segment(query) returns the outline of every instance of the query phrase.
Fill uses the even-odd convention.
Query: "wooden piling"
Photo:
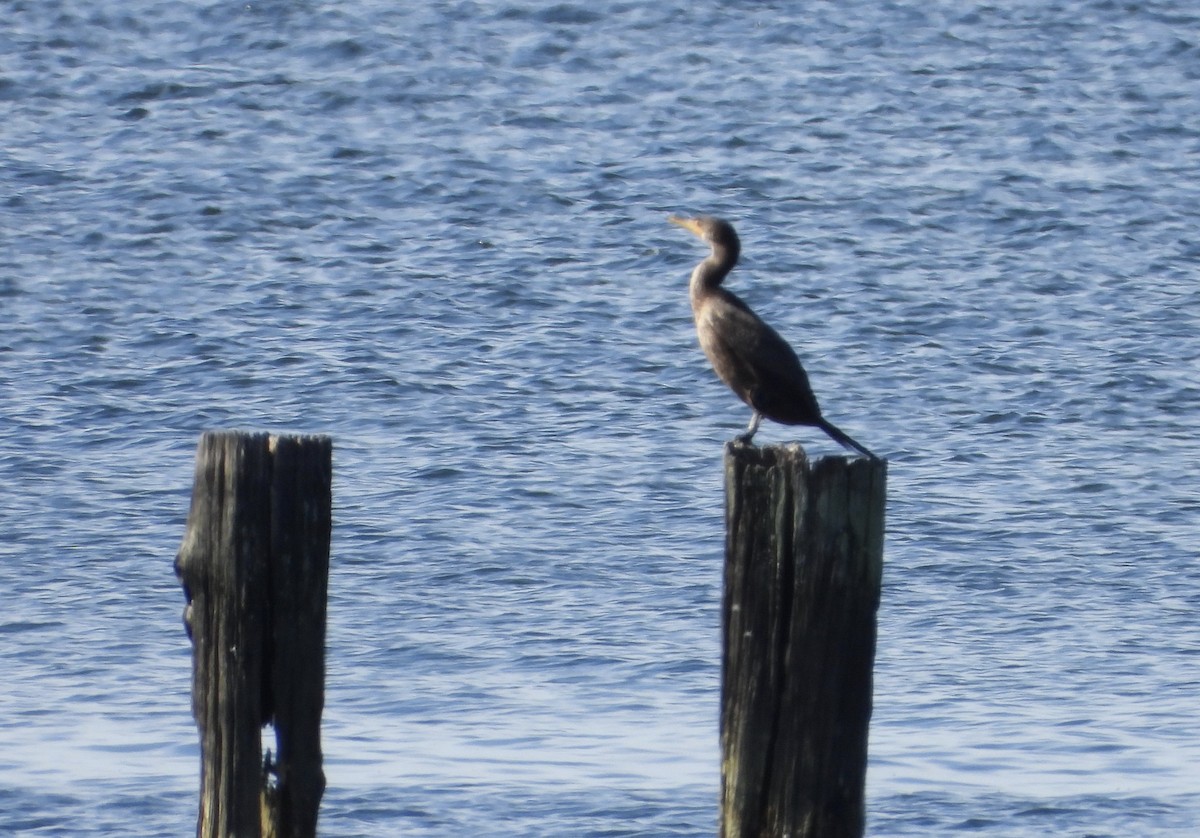
[[[877,610],[880,596],[887,461],[827,456],[810,464],[799,446],[759,448],[731,441],[725,450],[727,536],[723,604],[723,649],[721,725],[722,765],[721,838],[860,838],[865,826],[864,798]]]
[[[198,445],[193,493],[185,535],[174,566],[186,597],[185,624],[193,645],[193,711],[201,738],[201,787],[197,834],[201,838],[308,838],[316,834],[317,811],[324,788],[319,724],[323,707],[325,613],[331,525],[331,443],[328,437],[275,437],[260,433],[206,432]],[[274,723],[277,754],[263,761],[262,726]]]

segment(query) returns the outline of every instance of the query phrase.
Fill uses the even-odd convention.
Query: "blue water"
[[[713,836],[716,827],[722,442],[744,427],[748,412],[713,378],[694,342],[684,283],[702,247],[664,219],[669,212],[716,212],[739,225],[746,257],[730,283],[798,346],[829,418],[892,462],[869,777],[871,836],[1184,836],[1200,824],[1200,571],[1195,537],[1200,520],[1200,11],[1191,2],[1033,2],[594,3],[40,2],[0,1],[0,717],[0,834],[40,836],[180,836],[194,831],[199,762],[189,694],[190,658],[171,561],[182,537],[198,434],[212,427],[329,433],[335,440],[335,527],[331,584],[323,836]],[[760,442],[803,441],[815,456],[837,448],[805,429],[765,426]]]

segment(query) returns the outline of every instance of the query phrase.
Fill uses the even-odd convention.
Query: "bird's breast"
[[[693,311],[698,341],[704,353],[710,362],[719,378],[732,386],[733,368],[736,361],[730,347],[729,323],[722,316],[721,305],[711,300],[702,300],[693,305]]]

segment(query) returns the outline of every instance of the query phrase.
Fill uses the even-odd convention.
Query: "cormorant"
[[[720,285],[736,264],[740,253],[740,241],[732,225],[723,219],[706,216],[691,218],[671,216],[669,221],[688,230],[711,246],[711,254],[698,264],[691,275],[689,291],[699,342],[717,374],[754,412],[746,432],[737,438],[749,444],[764,417],[782,424],[816,426],[844,447],[854,449],[874,460],[875,455],[824,418],[799,359],[789,344],[738,297]]]

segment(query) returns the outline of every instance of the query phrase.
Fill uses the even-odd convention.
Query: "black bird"
[[[699,342],[717,374],[754,412],[747,431],[738,438],[749,444],[764,417],[782,424],[816,426],[842,446],[853,449],[872,459],[877,459],[874,454],[824,418],[801,363],[790,345],[735,295],[720,286],[736,264],[740,253],[740,241],[732,225],[722,219],[705,216],[690,218],[671,216],[669,221],[688,230],[710,245],[712,253],[692,271],[689,291]]]

